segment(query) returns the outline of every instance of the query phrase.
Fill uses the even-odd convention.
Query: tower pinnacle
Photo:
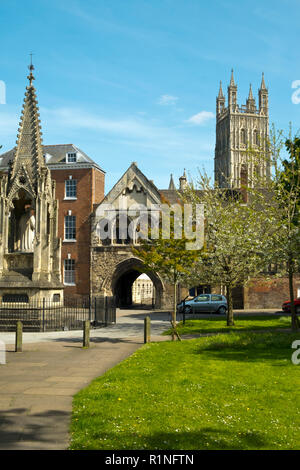
[[[255,100],[253,96],[252,90],[252,86],[250,83],[249,93],[247,101],[247,107],[250,112],[255,112],[256,107],[255,102]]]
[[[249,100],[253,100],[252,86],[250,82],[249,94],[248,99]]]
[[[259,98],[259,108],[262,113],[266,115],[268,114],[268,90],[266,87],[264,77],[264,73],[262,73],[262,77],[260,89],[258,90]]]
[[[218,116],[224,110],[225,104],[225,98],[223,94],[222,86],[222,82],[220,81],[219,93],[218,94],[216,101],[216,112]]]
[[[186,171],[184,167],[184,172],[182,176],[179,178],[180,188],[178,189],[183,190],[187,187],[187,180]]]
[[[228,104],[229,108],[231,111],[235,111],[237,104],[237,86],[234,81],[233,70],[232,68],[231,72],[231,76],[230,83],[228,87]]]
[[[34,54],[30,53],[30,66],[29,64],[28,68],[30,72],[28,76],[26,77],[28,78],[30,87],[33,86],[32,83],[33,80],[35,80],[35,78],[33,74],[34,66],[32,62],[32,55]]]
[[[169,188],[167,189],[172,190],[176,190],[176,189],[173,178],[173,174],[170,175],[170,179]]]
[[[267,90],[264,79],[264,73],[262,73],[262,78],[261,85],[260,89],[265,91],[266,90]]]
[[[222,81],[220,81],[220,85],[218,97],[220,99],[224,98],[222,87]]]

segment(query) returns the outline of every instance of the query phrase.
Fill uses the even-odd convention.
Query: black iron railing
[[[18,320],[22,321],[24,331],[57,331],[81,329],[84,321],[89,320],[94,327],[106,326],[116,322],[116,309],[113,297],[97,297],[99,298],[77,299],[64,298],[64,303],[51,301],[44,299],[39,301],[23,302],[0,302],[0,331],[14,331]]]

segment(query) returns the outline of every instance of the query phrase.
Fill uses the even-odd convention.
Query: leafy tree
[[[287,252],[287,261],[289,280],[289,287],[291,307],[293,329],[299,329],[299,320],[295,311],[293,281],[295,270],[299,268],[300,248],[300,139],[296,136],[293,140],[287,139],[285,143],[286,148],[289,154],[289,159],[283,160],[283,169],[280,175],[279,193],[282,199],[288,202],[288,206],[286,211],[286,204],[284,211],[288,223],[286,236],[287,240],[286,248]]]
[[[274,167],[275,171],[271,181],[271,189],[275,203],[278,207],[277,216],[281,228],[279,232],[276,256],[281,265],[281,272],[285,274],[287,271],[289,282],[289,292],[291,307],[292,329],[296,330],[300,327],[295,309],[294,300],[294,276],[300,265],[299,261],[300,259],[300,139],[296,136],[291,138],[291,131],[288,139],[282,139],[282,133],[277,133],[277,143],[275,134],[273,141],[273,146],[276,142],[278,150],[283,147],[283,141],[288,154],[288,158],[283,159],[279,150],[273,152],[276,159]]]
[[[196,189],[192,183],[185,192],[185,200],[204,204],[205,224],[205,247],[198,261],[193,267],[190,278],[194,285],[202,283],[225,286],[228,304],[227,317],[227,326],[234,325],[232,293],[234,287],[245,285],[254,277],[261,272],[268,261],[268,256],[272,251],[275,215],[275,209],[265,201],[263,211],[261,209],[262,199],[253,195],[246,204],[243,191],[237,190],[220,188],[212,185],[209,177],[200,171]]]
[[[292,137],[292,128],[287,139],[282,130],[276,131],[274,124],[267,145],[267,153],[265,150],[266,146],[261,145],[257,150],[249,149],[249,154],[254,162],[270,160],[272,170],[267,178],[258,173],[254,173],[250,186],[248,190],[253,198],[260,197],[262,210],[268,205],[273,211],[273,222],[275,230],[272,235],[273,243],[268,244],[271,251],[267,254],[269,259],[277,266],[277,276],[288,276],[289,284],[289,293],[291,305],[291,317],[292,329],[296,330],[300,327],[294,304],[294,276],[300,265],[299,261],[300,257],[300,140],[298,136]],[[287,152],[287,158],[282,156],[284,148]]]

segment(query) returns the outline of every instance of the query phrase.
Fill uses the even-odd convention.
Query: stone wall
[[[244,288],[244,309],[259,308],[274,308],[280,310],[283,302],[289,299],[289,285],[287,277],[281,278],[258,278],[253,280],[248,286]],[[295,298],[300,295],[299,293],[300,289],[300,276],[296,275],[294,281],[294,292]]]

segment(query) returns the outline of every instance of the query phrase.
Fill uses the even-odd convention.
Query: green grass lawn
[[[291,343],[300,336],[286,332],[265,332],[261,333],[237,332],[178,342],[164,342],[145,345],[130,357],[93,382],[74,397],[71,431],[71,449],[151,449],[171,449],[300,449],[300,401],[299,397],[300,381],[300,366],[291,364]]]
[[[268,314],[270,315],[235,315],[234,317],[235,327],[230,327],[226,326],[226,316],[221,316],[217,318],[211,318],[191,319],[189,316],[184,325],[181,320],[178,324],[177,330],[180,335],[224,332],[240,330],[249,331],[253,330],[274,329],[285,329],[291,327],[291,320],[290,316],[281,316]],[[171,329],[167,330],[164,335],[171,335]]]

